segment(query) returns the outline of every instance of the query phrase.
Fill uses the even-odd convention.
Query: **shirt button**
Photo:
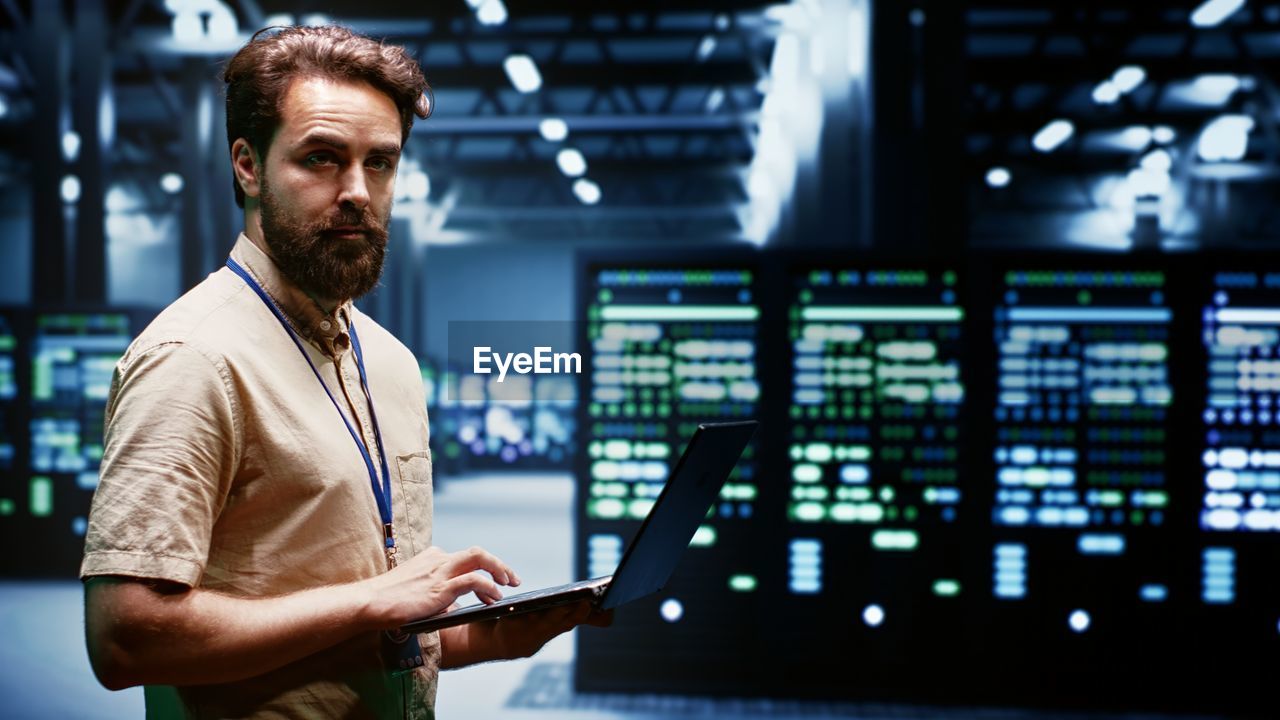
[[[327,320],[320,321],[320,328],[324,331],[328,331],[331,327],[331,323]]]

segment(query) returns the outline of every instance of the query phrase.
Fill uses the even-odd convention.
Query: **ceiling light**
[[[1208,162],[1242,160],[1247,151],[1248,135],[1255,125],[1253,118],[1245,115],[1232,114],[1220,116],[1208,124],[1200,135],[1198,143],[1198,153],[1200,158]]]
[[[508,18],[508,12],[502,0],[486,0],[476,10],[476,16],[480,23],[487,26],[496,26],[504,24]]]
[[[1044,126],[1032,139],[1032,143],[1036,150],[1047,153],[1052,151],[1067,141],[1074,134],[1074,126],[1070,121],[1059,119],[1051,122]]]
[[[184,188],[184,179],[179,173],[169,172],[161,176],[159,183],[162,189],[169,194],[177,194]]]
[[[420,170],[414,170],[407,174],[405,182],[405,194],[408,199],[418,201],[426,200],[430,192],[430,183],[428,175],[424,172]]]
[[[1213,27],[1221,23],[1244,6],[1246,0],[1207,0],[1192,12],[1190,19],[1193,26],[1201,28]]]
[[[988,170],[985,178],[988,185],[993,188],[1004,188],[1011,182],[1011,174],[1007,168],[1001,167],[994,167]]]
[[[585,159],[581,152],[575,148],[564,148],[557,153],[556,161],[559,168],[564,175],[571,177],[578,177],[586,173],[587,164]]]
[[[559,142],[566,139],[568,134],[568,128],[567,124],[563,119],[553,117],[543,119],[539,124],[539,131],[541,135],[545,140],[553,142]]]
[[[235,41],[238,35],[238,27],[234,13],[224,6],[220,6],[223,11],[210,13],[208,23],[208,39],[223,42],[230,42]]]
[[[204,30],[201,17],[198,13],[184,11],[175,14],[171,23],[171,29],[174,40],[181,44],[199,44],[204,38]]]
[[[81,195],[81,184],[78,177],[74,175],[65,175],[61,182],[60,189],[62,199],[69,204],[76,203],[79,199]]]
[[[77,132],[71,131],[67,131],[62,136],[61,143],[64,159],[68,162],[75,162],[78,156],[79,150],[81,146],[81,139]]]
[[[1146,72],[1144,68],[1134,65],[1125,65],[1116,70],[1111,79],[1121,94],[1126,94],[1131,92],[1144,82],[1146,78]]]
[[[590,205],[596,205],[600,200],[602,195],[600,187],[594,182],[585,178],[580,178],[573,183],[573,191],[578,198],[583,204]]]
[[[1104,105],[1116,103],[1121,95],[1119,88],[1110,80],[1099,83],[1094,89],[1091,96],[1093,101],[1098,104]]]
[[[717,43],[715,36],[708,34],[702,38],[697,49],[697,57],[699,61],[705,61],[714,53]]]
[[[1172,158],[1166,150],[1160,149],[1156,149],[1144,156],[1140,162],[1141,167],[1147,170],[1159,172],[1168,173],[1172,166]]]
[[[537,91],[541,87],[542,79],[537,67],[532,58],[525,54],[513,54],[504,59],[503,66],[510,81],[515,89],[522,93],[529,93]]]

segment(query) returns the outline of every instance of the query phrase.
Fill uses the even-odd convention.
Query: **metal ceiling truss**
[[[763,19],[764,2],[612,3],[606,6],[562,0],[509,7],[509,19],[498,28],[480,24],[465,1],[418,4],[369,0],[335,9],[335,21],[403,45],[420,59],[438,98],[432,119],[417,124],[406,153],[430,174],[434,198],[451,192],[448,230],[485,237],[562,238],[581,233],[601,241],[616,236],[721,240],[739,235],[738,206],[744,201],[741,174],[752,158],[761,94],[757,88],[767,73],[776,27]],[[219,93],[220,55],[192,55],[171,43],[171,16],[161,0],[107,1],[106,22],[118,141],[106,161],[135,183],[145,176],[146,152],[157,176],[182,164],[185,117],[195,81]],[[605,201],[585,207],[570,190],[573,180],[556,171],[555,154],[566,145],[578,149],[588,162],[588,175],[603,189]],[[243,32],[275,14],[307,11],[309,3],[229,0]],[[544,82],[536,93],[517,93],[503,69],[502,60],[512,52],[527,53],[537,64]],[[17,0],[0,0],[0,33],[20,34],[27,9]],[[570,130],[564,143],[546,141],[537,133],[540,120],[561,117]],[[12,64],[28,89],[33,85],[20,60]],[[163,198],[149,194],[147,205],[163,204]]]

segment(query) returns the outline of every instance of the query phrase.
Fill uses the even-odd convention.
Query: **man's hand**
[[[531,657],[553,638],[582,624],[606,627],[612,623],[614,611],[597,611],[588,600],[523,614],[447,628],[440,631],[443,653],[442,668],[454,668],[486,661]]]
[[[472,591],[481,602],[492,604],[503,597],[498,585],[519,586],[520,580],[513,570],[495,556],[477,546],[453,554],[433,546],[388,572],[364,582],[372,592],[372,612],[381,629],[393,629],[417,619],[437,614],[451,607],[459,597]],[[475,570],[486,570],[487,576]]]

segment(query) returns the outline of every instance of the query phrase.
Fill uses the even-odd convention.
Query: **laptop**
[[[756,421],[700,424],[657,499],[628,548],[613,575],[513,595],[491,604],[476,604],[414,621],[402,627],[401,632],[428,632],[466,623],[520,614],[589,599],[598,609],[608,610],[660,591],[669,580],[684,550],[691,541],[758,425]]]

